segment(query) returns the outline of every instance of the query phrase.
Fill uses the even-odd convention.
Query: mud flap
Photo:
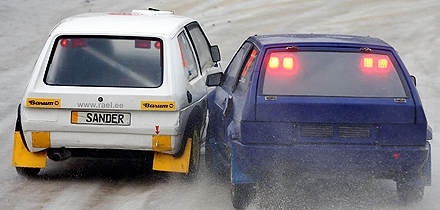
[[[189,165],[191,152],[192,138],[188,138],[183,155],[179,157],[174,157],[173,155],[157,152],[154,153],[153,168],[153,170],[161,171],[174,172],[184,173],[188,173],[189,169]]]
[[[429,151],[428,156],[427,162],[424,165],[422,169],[422,173],[421,178],[422,184],[421,182],[420,186],[431,186],[431,151],[431,144],[428,142],[427,141],[428,151]]]
[[[241,171],[238,165],[238,156],[235,150],[234,143],[232,144],[231,153],[231,183],[234,184],[253,184],[257,182],[254,179],[243,173]]]
[[[12,166],[16,167],[35,168],[45,168],[46,166],[47,155],[47,151],[37,152],[35,153],[28,151],[22,140],[21,135],[19,131],[16,131],[14,135],[14,142],[12,154]]]

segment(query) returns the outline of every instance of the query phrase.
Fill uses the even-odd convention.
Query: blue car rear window
[[[403,85],[400,77],[389,55],[383,54],[352,52],[318,51],[298,51],[294,52],[278,51],[269,51],[266,55],[263,65],[264,75],[262,90],[262,95],[313,96],[370,97],[380,97],[407,98],[407,94]]]

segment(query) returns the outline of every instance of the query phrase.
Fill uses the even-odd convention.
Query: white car
[[[208,73],[222,71],[217,62],[221,59],[217,45],[212,47],[198,22],[188,17],[178,16],[169,11],[146,10],[134,10],[128,13],[110,13],[82,14],[68,18],[60,22],[51,32],[36,63],[30,80],[19,108],[14,138],[12,164],[20,175],[37,175],[46,165],[47,157],[55,161],[65,160],[69,157],[115,157],[154,154],[153,170],[180,172],[190,177],[197,173],[200,151],[200,135],[206,123],[207,94],[208,90],[205,81]]]

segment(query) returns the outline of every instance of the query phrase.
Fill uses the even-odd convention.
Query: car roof
[[[117,12],[101,13],[88,13],[76,15],[65,19],[58,24],[50,33],[54,35],[63,35],[67,34],[72,35],[98,35],[145,36],[174,36],[183,26],[195,20],[188,17],[174,15],[172,12],[143,10],[135,10],[130,13]]]
[[[248,40],[254,43],[260,47],[272,45],[290,45],[294,44],[319,45],[339,45],[346,46],[359,45],[376,46],[380,47],[391,48],[389,44],[380,39],[372,37],[366,36],[340,35],[334,34],[275,34],[271,35],[264,35],[260,36],[258,35],[249,37]]]

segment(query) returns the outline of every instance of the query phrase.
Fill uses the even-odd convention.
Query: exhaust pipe
[[[67,159],[72,156],[70,151],[63,148],[64,149],[57,149],[49,151],[48,156],[50,159],[56,162],[58,161],[62,161]]]

